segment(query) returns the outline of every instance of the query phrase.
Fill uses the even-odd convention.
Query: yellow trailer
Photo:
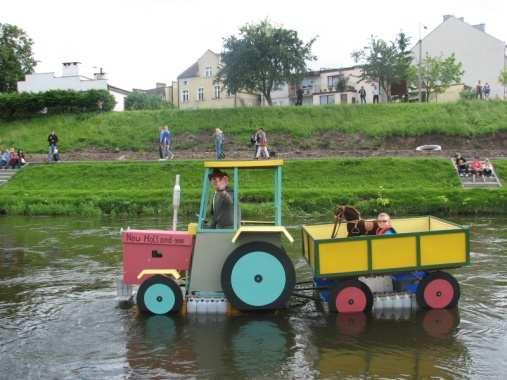
[[[393,235],[347,237],[347,224],[341,224],[335,238],[331,238],[334,224],[306,225],[302,227],[303,255],[311,268],[315,279],[333,280],[329,303],[330,309],[340,312],[368,311],[372,307],[373,301],[372,293],[366,284],[356,279],[360,276],[365,276],[419,271],[423,273],[417,288],[416,294],[419,305],[426,308],[446,308],[455,306],[459,298],[459,284],[450,274],[437,270],[445,268],[455,268],[469,264],[470,260],[469,237],[469,228],[432,216],[392,219],[392,225],[397,232]]]

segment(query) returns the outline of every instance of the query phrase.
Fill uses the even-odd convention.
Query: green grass
[[[176,149],[191,149],[202,150],[212,148],[212,134],[216,126],[224,130],[230,148],[246,147],[251,133],[256,127],[264,127],[268,132],[272,146],[291,145],[303,147],[317,146],[313,138],[335,133],[356,134],[376,140],[394,136],[402,137],[435,134],[466,137],[507,132],[507,102],[499,101],[481,102],[473,101],[444,104],[391,104],[371,105],[282,107],[264,108],[211,109],[188,111],[171,110],[135,111],[116,113],[66,115],[43,117],[7,123],[0,121],[0,145],[7,147],[14,146],[32,153],[45,152],[47,148],[47,135],[53,127],[59,136],[61,151],[96,149],[109,151],[116,150],[151,151],[155,148],[158,137],[158,129],[161,125],[170,124],[175,136],[174,143]]]
[[[304,214],[330,214],[338,204],[349,204],[360,208],[365,216],[384,210],[395,214],[433,214],[438,215],[480,213],[507,213],[507,192],[504,188],[463,190],[450,162],[444,159],[384,158],[362,159],[297,160],[285,162],[283,176],[284,216]],[[31,165],[25,168],[6,185],[0,188],[0,210],[8,214],[53,215],[166,214],[170,212],[173,181],[176,174],[181,174],[182,200],[182,214],[191,215],[198,211],[202,183],[203,163],[198,161],[173,161],[160,163],[138,162],[80,164]],[[260,216],[273,210],[269,203],[273,198],[272,188],[273,180],[270,171],[259,171],[245,170],[240,173],[240,194],[244,205],[243,217]],[[507,178],[507,160],[499,160],[494,163],[503,181]]]

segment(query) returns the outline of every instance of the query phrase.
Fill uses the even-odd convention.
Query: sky
[[[135,88],[152,89],[157,81],[170,84],[208,49],[221,53],[224,37],[238,34],[239,28],[247,23],[257,23],[267,18],[276,25],[296,30],[303,42],[317,36],[312,50],[317,59],[309,64],[311,69],[343,67],[354,64],[349,54],[366,46],[371,35],[392,41],[401,30],[409,35],[413,44],[417,43],[420,29],[423,37],[441,23],[444,13],[463,18],[470,24],[486,23],[486,33],[507,42],[507,0],[433,0],[335,1],[321,0],[317,1],[255,0],[251,1],[213,0],[0,0],[0,23],[14,24],[23,29],[34,41],[33,53],[38,63],[35,72],[55,72],[56,77],[61,75],[61,62],[80,61],[80,74],[90,76],[101,67],[106,71],[109,84],[128,90]]]

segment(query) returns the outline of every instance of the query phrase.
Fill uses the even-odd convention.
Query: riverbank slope
[[[492,213],[507,214],[507,192],[506,188],[488,189],[463,189],[450,161],[442,158],[349,158],[351,159],[295,160],[285,162],[283,178],[283,204],[285,216],[308,214],[330,215],[337,205],[348,204],[359,208],[365,216],[372,215],[381,210],[397,215],[424,214],[438,215]],[[176,174],[181,174],[182,198],[182,213],[192,215],[198,211],[203,169],[202,161],[188,160],[186,161],[69,163],[47,165],[30,165],[22,170],[6,185],[0,187],[0,212],[9,215],[21,214],[30,215],[112,215],[125,214],[136,215],[167,214],[171,212],[172,188]],[[273,211],[271,204],[273,198],[271,177],[267,171],[243,171],[241,178],[242,217],[270,215]],[[503,183],[507,180],[507,160],[495,160],[494,164]]]
[[[474,153],[478,151],[483,156],[507,156],[507,101],[471,101],[445,104],[396,104],[247,108],[218,109],[137,111],[47,116],[12,122],[0,122],[0,146],[21,148],[29,153],[29,161],[36,161],[47,152],[47,136],[53,128],[58,133],[60,150],[65,160],[126,158],[131,159],[157,158],[158,152],[158,134],[160,126],[168,124],[174,135],[173,146],[178,158],[210,158],[209,152],[213,150],[212,134],[215,128],[222,128],[226,137],[225,149],[227,157],[251,156],[250,136],[256,128],[263,127],[268,134],[270,148],[287,159],[301,156],[324,157],[339,154],[368,156],[390,152],[395,155],[399,152],[411,153],[419,144],[440,144],[449,156],[457,151]]]

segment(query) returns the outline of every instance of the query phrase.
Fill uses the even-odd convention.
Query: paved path
[[[19,169],[0,169],[0,186],[1,186],[5,184],[17,173]]]

